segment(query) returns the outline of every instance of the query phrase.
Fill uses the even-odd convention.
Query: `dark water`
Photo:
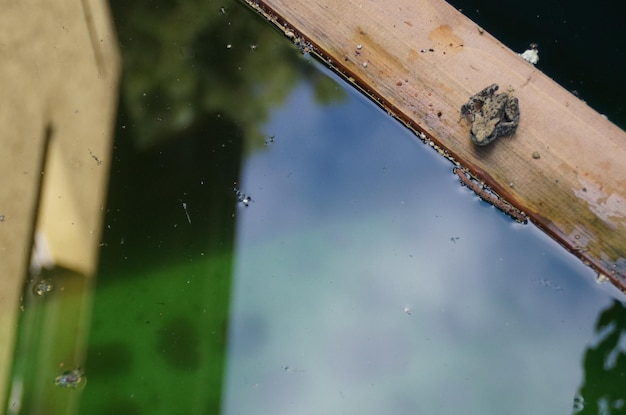
[[[175,3],[113,2],[125,64],[125,71],[99,269],[85,349],[81,350],[85,384],[79,389],[54,386],[57,367],[39,371],[46,389],[71,398],[72,406],[32,405],[24,400],[22,413],[135,414],[323,414],[492,413],[497,414],[622,413],[624,406],[623,377],[626,370],[623,333],[626,329],[623,296],[607,284],[595,283],[595,274],[533,226],[517,224],[460,185],[449,163],[381,110],[298,49],[239,2],[189,2]],[[29,393],[30,402],[40,401],[41,392]]]

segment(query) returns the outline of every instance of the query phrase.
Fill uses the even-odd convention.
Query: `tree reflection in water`
[[[583,359],[584,377],[583,383],[578,392],[574,404],[574,413],[594,415],[600,414],[605,415],[611,415],[626,414],[626,354],[624,348],[626,341],[626,307],[622,302],[614,301],[611,307],[605,310],[600,316],[596,324],[596,333],[601,340],[594,346],[588,348]]]

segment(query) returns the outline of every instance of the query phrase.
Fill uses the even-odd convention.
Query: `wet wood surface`
[[[390,2],[367,0],[265,0],[248,3],[265,16],[303,49],[310,49],[394,116],[416,131],[418,137],[433,144],[440,152],[526,215],[530,220],[622,290],[626,290],[626,133],[555,82],[452,7],[442,0],[401,0]],[[514,136],[500,138],[488,146],[478,147],[470,142],[468,122],[460,120],[460,108],[471,95],[496,82],[501,92],[509,90],[519,99],[521,115],[519,126]]]

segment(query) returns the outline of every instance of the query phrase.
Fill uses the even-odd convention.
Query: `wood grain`
[[[514,206],[526,213],[533,222],[621,289],[626,292],[626,133],[556,83],[442,0],[351,1],[319,0],[266,0],[249,3],[292,38],[312,44],[313,51],[380,104],[427,140],[432,140],[445,155],[466,168]],[[480,148],[471,144],[467,122],[459,121],[461,105],[472,95],[493,83],[499,84],[501,92],[511,89],[520,102],[521,118],[517,133]]]

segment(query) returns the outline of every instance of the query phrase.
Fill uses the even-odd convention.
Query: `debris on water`
[[[72,371],[66,370],[62,375],[55,377],[55,385],[65,388],[70,388],[74,389],[84,385],[86,381],[83,370],[79,368]]]
[[[531,47],[523,52],[524,53],[519,54],[523,59],[532,64],[535,65],[537,64],[539,59],[538,50],[538,45],[535,43],[531,43],[529,47]]]
[[[191,224],[191,220],[187,209],[187,203],[186,203],[179,199],[185,212],[188,223]]]
[[[89,153],[94,160],[95,160],[98,165],[102,165],[102,160],[97,156],[89,149],[88,148]]]
[[[6,218],[6,216],[4,215],[0,215],[0,222],[4,222],[4,221]]]
[[[245,194],[240,190],[236,187],[233,188],[233,189],[237,198],[238,202],[241,203],[247,207],[253,201],[251,197],[250,196]]]
[[[303,54],[307,54],[311,52],[314,48],[312,44],[303,38],[298,36],[294,39],[294,44]]]
[[[54,290],[54,285],[51,279],[41,279],[37,281],[36,281],[32,289],[33,293],[38,296],[43,296],[48,294]]]
[[[585,405],[585,401],[583,396],[579,393],[577,393],[573,401],[573,407],[574,413],[576,413],[580,412],[584,409]]]
[[[599,272],[596,278],[596,282],[597,284],[601,284],[605,283],[609,281],[609,278],[605,275]]]
[[[252,200],[249,196],[245,195],[242,196],[244,197],[240,197],[239,200],[242,203],[247,207]]]
[[[538,283],[543,286],[552,289],[556,291],[564,291],[564,289],[560,286],[558,284],[554,283],[549,280],[545,278],[542,278],[537,280]]]
[[[503,212],[507,214],[519,223],[526,224],[528,220],[527,215],[503,199],[489,188],[483,184],[480,184],[462,169],[454,166],[453,171],[459,178],[461,182],[472,190],[483,200],[491,204]]]

